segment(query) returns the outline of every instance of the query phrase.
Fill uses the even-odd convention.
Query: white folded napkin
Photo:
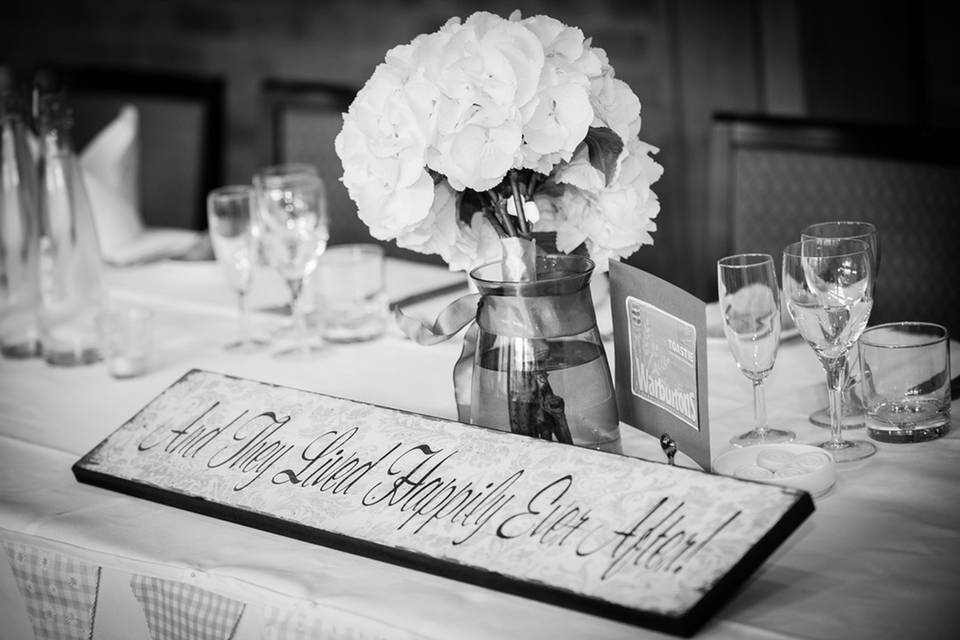
[[[144,230],[139,207],[139,186],[138,111],[134,106],[126,105],[121,110],[119,115],[92,140],[82,154],[81,162],[86,188],[93,210],[102,252],[108,261],[126,246],[134,243]]]
[[[139,138],[139,113],[134,105],[124,105],[117,117],[100,132],[81,153],[80,162],[97,229],[102,255],[107,263],[119,266],[186,255],[197,243],[202,235],[195,231],[170,228],[146,228],[142,219],[139,198],[140,161]]]

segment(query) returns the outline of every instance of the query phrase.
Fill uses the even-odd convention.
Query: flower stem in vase
[[[530,229],[525,215],[524,214],[525,209],[521,192],[518,183],[516,170],[511,170],[508,175],[512,193],[515,208],[517,212],[518,223],[521,233],[525,236],[529,235]]]
[[[555,394],[550,385],[545,371],[540,370],[536,373],[540,391],[541,420],[541,437],[547,439],[554,439],[559,442],[567,444],[573,444],[572,436],[570,432],[565,413],[565,402],[560,396]]]
[[[548,379],[549,343],[545,340],[520,338],[510,348],[510,369],[507,382],[508,413],[512,432],[548,440],[572,444],[572,439],[565,413],[565,402],[552,388]],[[506,280],[523,282],[536,280],[536,246],[533,241],[519,237],[502,238],[503,254],[503,274]],[[536,330],[534,315],[527,313],[526,322],[532,330]],[[513,192],[518,199],[516,185]],[[517,210],[523,212],[522,207],[518,204]],[[516,178],[511,174],[512,183]]]
[[[489,209],[484,209],[484,215],[488,221],[500,237],[502,239],[508,237],[507,233],[504,227],[493,211]]]
[[[505,231],[507,238],[515,238],[519,237],[517,230],[512,221],[511,216],[507,213],[506,206],[506,200],[499,194],[495,192],[491,192],[490,194],[493,205],[493,211],[498,220]]]
[[[542,348],[548,348],[546,344],[535,344],[543,341],[524,341],[520,344],[515,345],[511,353],[512,365],[507,381],[508,387],[507,392],[510,428],[513,433],[569,444],[573,443],[566,417],[564,399],[554,392],[550,384],[545,366],[547,358],[536,354]]]
[[[529,358],[529,344],[526,340],[511,347],[510,354],[511,365],[507,378],[507,390],[508,412],[511,432],[534,437],[540,437],[538,414],[539,403],[538,398],[538,387],[534,370],[535,362]]]

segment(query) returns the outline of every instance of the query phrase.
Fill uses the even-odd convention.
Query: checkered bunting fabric
[[[275,607],[265,607],[264,629],[260,640],[421,640],[421,636],[403,630],[390,627],[377,621],[364,619],[336,620],[318,610],[313,612],[300,609],[283,609]]]
[[[4,546],[18,588],[25,602],[36,640],[89,640],[92,636],[100,574],[100,568],[46,549],[20,543],[6,542]]]
[[[324,627],[320,619],[314,616],[309,616],[302,612],[294,610],[285,610],[272,607],[268,607],[265,612],[264,630],[262,636],[262,640],[310,640],[314,638],[335,638],[324,633]]]
[[[229,640],[233,635],[245,608],[245,604],[184,583],[137,575],[131,578],[131,590],[143,609],[152,640]]]

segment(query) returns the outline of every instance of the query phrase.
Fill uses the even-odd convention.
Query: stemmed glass
[[[231,185],[215,189],[208,194],[207,201],[208,228],[214,253],[229,284],[237,292],[239,327],[239,339],[226,345],[224,349],[243,353],[256,351],[267,345],[266,341],[251,335],[246,298],[251,285],[258,253],[256,238],[253,231],[252,220],[255,194],[252,187],[245,185]]]
[[[829,451],[837,462],[847,462],[868,457],[876,452],[876,447],[870,442],[845,440],[842,435],[841,398],[845,382],[847,354],[866,327],[873,304],[874,273],[869,244],[861,240],[842,238],[818,238],[790,244],[784,251],[782,285],[788,309],[801,335],[812,347],[826,372],[831,422],[831,438],[816,445]]]
[[[319,348],[309,342],[302,296],[305,281],[316,267],[319,258],[325,250],[329,236],[326,196],[324,184],[318,176],[305,173],[290,173],[262,179],[255,179],[258,203],[259,233],[263,255],[268,265],[275,269],[287,284],[291,295],[291,307],[294,323],[296,345],[291,349],[278,352],[277,357],[307,357]]]
[[[312,164],[303,162],[290,162],[265,166],[261,168],[253,175],[252,184],[261,193],[265,187],[274,184],[280,184],[291,176],[303,174],[314,176],[319,176],[316,166]],[[275,327],[271,332],[272,338],[283,339],[293,336],[295,332],[295,324],[292,307],[289,315],[283,323]],[[270,266],[262,250],[258,257],[260,264],[266,267]],[[260,234],[260,225],[255,225],[254,234]],[[258,201],[257,206],[263,206]]]
[[[724,330],[729,347],[740,370],[753,384],[754,428],[729,440],[735,446],[741,447],[758,444],[788,442],[796,437],[792,431],[768,428],[767,423],[765,398],[762,382],[774,367],[781,333],[780,296],[773,259],[769,254],[748,253],[724,257],[717,262],[719,299]]]
[[[878,275],[880,256],[880,243],[878,230],[874,224],[868,222],[843,220],[815,223],[804,228],[801,233],[801,241],[819,238],[845,238],[862,240],[869,245],[875,282]],[[847,379],[841,398],[841,420],[844,428],[861,428],[865,426],[865,412],[862,403],[854,392],[860,375],[858,353],[858,349],[852,349],[847,360]],[[816,411],[808,417],[810,422],[820,427],[831,427],[829,406]]]
[[[305,174],[319,176],[316,166],[310,163],[302,162],[291,162],[266,166],[258,170],[253,181],[265,182],[275,178],[281,178],[296,174]]]

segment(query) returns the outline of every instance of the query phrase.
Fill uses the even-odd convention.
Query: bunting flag
[[[21,543],[5,542],[4,546],[18,588],[25,602],[27,611],[37,640],[74,640],[82,638],[92,638],[100,574],[100,567],[42,548]]]
[[[143,609],[152,640],[229,640],[233,635],[245,608],[245,604],[181,582],[165,580],[135,574],[130,581],[131,590]]]
[[[265,613],[264,628],[261,636],[262,640],[310,640],[314,638],[327,638],[320,617],[310,616],[301,611],[295,610],[285,610],[272,607],[268,607]]]
[[[421,636],[388,626],[379,622],[358,617],[352,621],[333,620],[329,617],[321,617],[319,610],[313,612],[300,609],[283,609],[275,607],[267,607],[265,611],[264,627],[260,640],[419,640]]]

